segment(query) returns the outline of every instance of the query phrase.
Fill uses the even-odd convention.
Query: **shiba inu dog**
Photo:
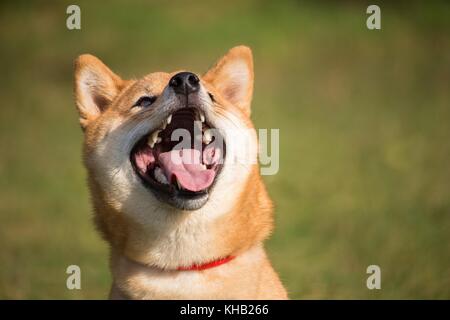
[[[257,136],[249,115],[253,89],[253,58],[249,47],[241,46],[232,49],[202,76],[187,71],[151,73],[138,80],[123,80],[93,55],[81,55],[75,62],[75,98],[84,135],[84,159],[97,227],[110,245],[110,263],[113,280],[110,298],[115,299],[286,299],[287,294],[265,253],[263,242],[273,229],[272,203],[260,176],[257,160]]]

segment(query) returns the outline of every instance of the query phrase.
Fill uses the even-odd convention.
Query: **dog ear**
[[[237,46],[228,51],[228,53],[219,60],[203,77],[204,80],[212,84],[222,97],[226,99],[233,104],[239,107],[248,115],[250,115],[250,108],[253,91],[254,74],[253,69],[253,61],[251,49],[245,46]]]
[[[76,103],[80,116],[80,124],[84,130],[89,122],[98,117],[108,106],[124,86],[125,82],[97,58],[88,54],[83,54],[76,59],[74,64],[75,70],[75,95]]]

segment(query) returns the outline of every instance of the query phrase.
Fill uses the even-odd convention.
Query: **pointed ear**
[[[96,118],[104,111],[124,86],[124,82],[120,77],[115,74],[104,64],[97,58],[88,54],[83,54],[76,59],[74,64],[75,68],[75,95],[76,103],[80,116],[80,123],[83,129],[87,126],[90,121]]]
[[[241,108],[246,114],[250,115],[250,108],[253,91],[254,74],[253,71],[253,61],[251,49],[245,46],[238,46],[233,48],[224,56],[204,75],[203,79],[213,85],[216,90],[218,90],[221,96],[233,104]]]

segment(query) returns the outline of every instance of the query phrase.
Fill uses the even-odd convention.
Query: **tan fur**
[[[273,213],[272,204],[259,173],[256,151],[251,151],[246,156],[240,141],[225,137],[228,148],[247,161],[243,164],[226,162],[207,203],[197,211],[181,211],[158,201],[141,183],[132,170],[129,162],[129,151],[138,138],[147,132],[163,119],[163,113],[176,107],[176,103],[166,88],[169,80],[174,73],[152,73],[138,80],[123,80],[109,69],[98,59],[90,55],[82,55],[75,61],[75,94],[81,125],[85,133],[84,146],[84,162],[88,172],[88,180],[98,229],[110,245],[113,282],[110,298],[118,299],[287,299],[286,292],[270,263],[263,248],[263,242],[271,233],[273,226]],[[202,91],[199,98],[206,97],[206,91],[213,94],[216,103],[204,104],[204,111],[216,127],[230,129],[235,133],[249,128],[251,145],[257,146],[256,133],[250,118],[250,107],[253,90],[253,63],[250,49],[241,45],[232,49],[212,68],[201,79]],[[210,262],[231,255],[237,258],[221,266],[201,271],[175,271],[177,267]],[[141,95],[150,94],[161,96],[149,110],[137,111],[130,107]]]

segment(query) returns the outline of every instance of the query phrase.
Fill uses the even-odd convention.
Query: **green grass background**
[[[0,4],[0,102],[0,298],[63,299],[106,298],[110,284],[107,247],[97,234],[91,222],[91,211],[80,154],[82,137],[72,96],[72,62],[77,55],[88,52],[98,56],[123,77],[136,77],[158,70],[170,71],[182,68],[203,72],[233,45],[246,44],[252,47],[255,59],[256,80],[252,117],[258,128],[280,128],[280,170],[277,175],[264,177],[276,205],[276,230],[267,244],[270,257],[293,299],[321,298],[358,299],[450,298],[450,37],[450,6],[448,2],[400,2],[395,5],[381,2],[382,31],[370,31],[365,27],[367,1],[322,2],[266,1],[101,1],[76,1],[82,8],[82,30],[70,31],[65,28],[66,8],[73,1],[13,1]],[[65,269],[70,264],[80,265],[82,272],[82,290],[67,291]],[[382,290],[366,289],[366,267],[373,263],[382,268]]]

